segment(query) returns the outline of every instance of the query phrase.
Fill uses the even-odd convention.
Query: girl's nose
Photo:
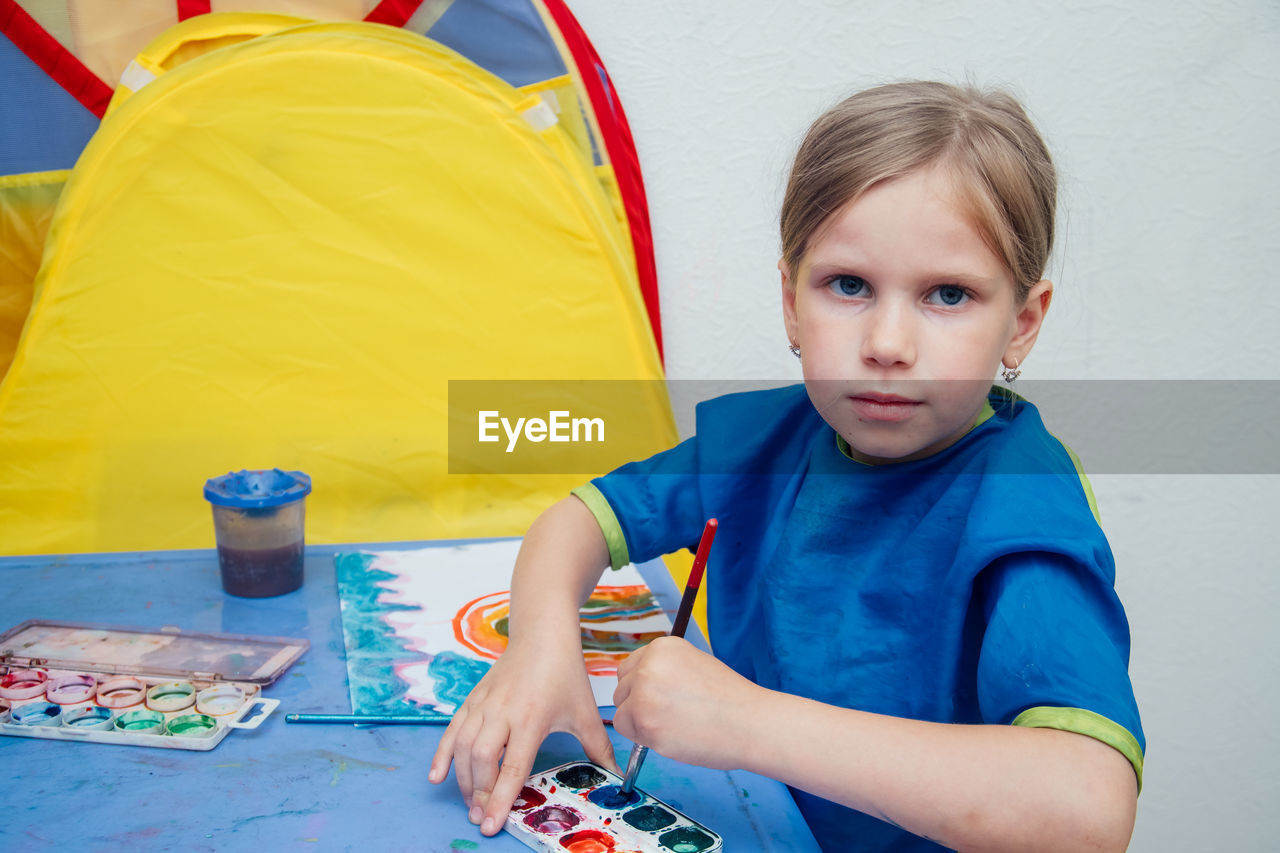
[[[915,359],[915,337],[908,312],[901,307],[881,303],[865,315],[867,322],[860,353],[864,362],[882,367],[911,366]]]

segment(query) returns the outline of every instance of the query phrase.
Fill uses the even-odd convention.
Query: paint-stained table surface
[[[359,547],[421,547],[425,543],[307,548],[304,586],[296,592],[270,599],[238,599],[222,593],[214,550],[0,558],[0,632],[29,619],[308,638],[312,648],[263,693],[282,704],[257,730],[233,731],[210,752],[0,737],[0,850],[241,850],[502,851],[528,850],[507,833],[485,839],[468,821],[453,781],[435,787],[426,780],[428,764],[443,729],[433,726],[286,725],[284,713],[349,712],[350,706],[333,553]],[[670,761],[655,753],[650,755],[639,778],[639,786],[722,834],[727,851],[809,851],[818,849],[783,785],[750,773],[706,770]],[[582,757],[576,741],[566,735],[552,735],[540,751],[536,770]],[[644,571],[665,606],[674,607],[675,590],[661,569]],[[611,730],[621,762],[631,743]]]

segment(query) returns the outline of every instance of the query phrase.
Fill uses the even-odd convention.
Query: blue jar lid
[[[311,480],[308,475],[299,471],[286,471],[277,468],[266,470],[243,470],[209,479],[204,486],[204,496],[211,504],[240,508],[257,508],[272,507],[294,502],[306,496],[311,490]]]

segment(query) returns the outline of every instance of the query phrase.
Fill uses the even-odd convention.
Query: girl
[[[1049,153],[1020,106],[1009,95],[916,81],[854,94],[816,121],[799,149],[783,204],[781,278],[785,329],[803,366],[804,386],[725,396],[698,406],[696,436],[663,453],[595,480],[545,512],[530,528],[514,569],[509,648],[472,693],[442,738],[429,778],[441,783],[452,763],[472,820],[488,835],[498,831],[548,731],[571,731],[594,762],[617,768],[590,692],[580,653],[578,610],[606,566],[642,561],[696,543],[705,518],[718,517],[720,530],[706,575],[711,658],[680,639],[661,638],[623,662],[615,695],[617,730],[673,759],[713,767],[746,769],[787,782],[819,843],[827,850],[1004,849],[1123,850],[1132,831],[1143,760],[1142,730],[1127,673],[1128,629],[1114,586],[1112,555],[1095,518],[1090,490],[1068,450],[1046,431],[1034,406],[989,384],[999,367],[1011,381],[1036,340],[1054,289],[1043,275],[1052,243],[1056,185]]]

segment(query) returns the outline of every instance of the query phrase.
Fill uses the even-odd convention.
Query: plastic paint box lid
[[[311,478],[301,471],[286,471],[275,468],[267,470],[241,470],[207,480],[204,489],[204,497],[212,504],[243,509],[253,509],[275,507],[294,502],[303,498],[311,492]]]
[[[28,620],[0,635],[0,665],[23,668],[33,666],[53,669],[154,677],[163,676],[178,680],[234,681],[264,686],[272,683],[310,647],[307,639],[187,632],[175,628],[143,629],[37,620]]]

